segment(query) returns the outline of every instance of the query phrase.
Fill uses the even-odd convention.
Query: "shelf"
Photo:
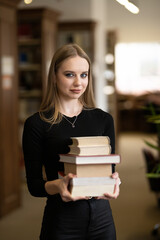
[[[33,46],[40,45],[41,44],[41,40],[39,39],[25,38],[19,38],[18,43],[19,46]]]
[[[42,96],[42,91],[38,89],[33,89],[35,90],[20,90],[19,93],[19,97],[22,98],[41,98]]]
[[[41,67],[41,65],[39,64],[32,64],[26,63],[23,63],[19,64],[19,70],[22,71],[40,71]]]
[[[58,14],[56,11],[45,8],[35,8],[29,9],[23,8],[25,9],[17,9],[17,19],[18,27],[17,25],[18,53],[19,61],[18,65],[19,77],[18,91],[19,99],[19,125],[23,124],[26,118],[38,111],[41,103],[43,93],[45,92],[47,75],[48,73],[47,63],[51,61],[52,56],[56,49],[55,42],[57,34],[57,20]]]

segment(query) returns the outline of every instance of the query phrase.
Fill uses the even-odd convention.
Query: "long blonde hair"
[[[58,70],[62,64],[65,59],[69,58],[79,56],[87,60],[87,61],[89,65],[88,80],[88,84],[86,90],[80,98],[79,100],[80,100],[84,108],[90,109],[95,107],[95,103],[93,95],[93,88],[91,72],[91,64],[90,60],[88,56],[83,50],[83,49],[76,44],[66,44],[58,49],[55,53],[52,59],[49,70],[47,88],[41,103],[40,110],[39,112],[41,117],[43,120],[52,124],[59,123],[62,119],[62,115],[59,111],[59,97],[56,82],[56,75]],[[54,110],[50,117],[48,118],[45,113],[51,111],[50,110],[54,109]]]

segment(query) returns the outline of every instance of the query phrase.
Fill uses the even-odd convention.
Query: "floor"
[[[157,200],[154,194],[150,191],[149,186],[147,180],[145,176],[145,164],[141,149],[145,147],[144,140],[154,136],[148,136],[140,134],[122,134],[119,139],[119,151],[121,155],[122,160],[121,164],[117,168],[119,173],[122,181],[120,195],[118,199],[111,202],[112,207],[116,225],[117,231],[118,240],[147,240],[158,239],[150,235],[155,223],[160,223],[160,210],[158,207]]]
[[[117,165],[117,170],[119,173],[122,181],[120,195],[117,200],[112,200],[111,203],[112,209],[117,231],[117,240],[153,240],[158,238],[151,235],[151,231],[156,223],[160,223],[160,210],[158,207],[155,195],[150,191],[147,180],[145,177],[145,165],[142,153],[142,149],[145,145],[143,140],[151,137],[147,135],[131,133],[121,134],[118,140],[118,151],[121,155],[121,164]],[[28,192],[25,184],[22,184],[22,205],[19,209],[14,211],[0,220],[0,240],[38,240],[45,199],[39,199],[30,196]]]

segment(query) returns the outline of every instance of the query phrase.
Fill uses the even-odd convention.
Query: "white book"
[[[81,178],[75,178],[71,179],[69,189],[73,197],[78,196],[90,196],[92,197],[103,196],[105,192],[106,193],[113,194],[115,186],[116,180],[110,177],[92,177],[88,178],[85,177]]]
[[[120,163],[120,155],[116,154],[105,155],[101,155],[91,156],[93,155],[87,156],[82,156],[66,154],[60,154],[60,162],[65,162],[77,164],[116,164]]]

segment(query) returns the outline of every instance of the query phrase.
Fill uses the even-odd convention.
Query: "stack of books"
[[[70,152],[67,154],[60,154],[60,162],[64,162],[64,174],[72,173],[76,175],[76,177],[70,180],[69,189],[73,197],[78,196],[88,196],[92,197],[101,196],[105,193],[114,193],[115,179],[111,178],[112,172],[112,164],[116,164],[120,163],[120,155],[115,154],[111,154],[111,148],[110,141],[109,137],[103,136],[94,136],[90,137],[72,137],[72,145],[70,145]]]

